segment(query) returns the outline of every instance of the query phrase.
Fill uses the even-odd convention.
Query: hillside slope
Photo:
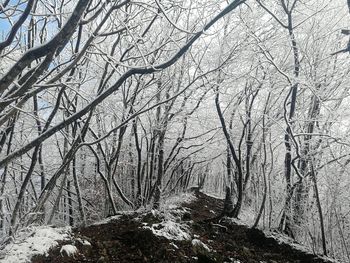
[[[171,210],[144,212],[146,213],[128,213],[115,217],[104,223],[73,229],[74,236],[70,239],[65,241],[61,241],[59,245],[50,250],[47,256],[36,256],[32,259],[32,263],[55,262],[174,262],[268,262],[274,263],[303,262],[308,263],[315,262],[324,263],[333,261],[318,257],[312,254],[298,250],[287,244],[281,244],[273,238],[267,237],[261,230],[250,229],[246,226],[236,224],[229,220],[216,222],[210,219],[216,216],[222,208],[224,201],[196,192],[193,200],[178,207],[170,207]]]

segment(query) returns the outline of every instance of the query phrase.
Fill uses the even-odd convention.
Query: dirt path
[[[206,245],[208,249],[190,240],[181,241],[171,240],[154,235],[151,230],[142,227],[146,224],[150,225],[161,221],[158,217],[151,213],[140,215],[123,215],[119,218],[106,224],[94,225],[74,230],[75,239],[73,244],[78,248],[79,252],[73,258],[60,254],[61,245],[72,244],[73,241],[62,242],[59,246],[51,250],[47,257],[40,256],[33,259],[33,263],[54,262],[122,262],[165,262],[236,262],[249,263],[262,262],[279,263],[297,262],[301,263],[328,262],[312,255],[298,251],[287,245],[280,245],[274,239],[266,237],[261,231],[249,229],[245,226],[222,222],[218,223],[208,220],[218,215],[222,208],[224,202],[197,192],[197,199],[191,203],[183,205],[187,212],[183,213],[181,221],[189,225],[191,230],[193,239]],[[88,241],[91,245],[84,244],[79,239]]]
[[[193,233],[200,236],[203,242],[210,245],[212,249],[216,252],[209,255],[212,262],[233,262],[238,259],[241,262],[269,262],[274,263],[278,262],[283,263],[294,262],[307,263],[316,262],[320,263],[329,262],[314,255],[299,251],[286,244],[280,244],[273,238],[266,237],[262,231],[255,229],[251,229],[246,226],[225,222],[218,223],[206,219],[213,217],[211,211],[220,212],[223,206],[223,201],[205,195],[201,193],[197,193],[198,197],[196,201],[186,206],[192,209],[192,213],[194,221],[193,227]]]

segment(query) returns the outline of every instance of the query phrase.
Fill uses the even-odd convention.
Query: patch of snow
[[[175,248],[178,249],[179,247],[175,244],[172,242],[169,244],[171,245]]]
[[[196,197],[191,193],[181,193],[183,194],[176,195],[166,198],[165,197],[161,203],[161,208],[164,209],[174,209],[179,207],[184,203],[189,203],[196,199]]]
[[[224,200],[225,196],[224,196],[220,194],[215,192],[211,192],[203,191],[202,193],[210,197],[218,199]]]
[[[197,247],[201,247],[207,251],[210,252],[211,250],[209,247],[200,240],[198,239],[193,239],[191,243],[192,243],[192,245]]]
[[[101,225],[106,224],[119,219],[124,215],[136,216],[136,215],[140,213],[145,212],[148,210],[146,209],[142,207],[143,208],[140,208],[135,211],[133,210],[117,211],[116,215],[110,216],[99,221],[93,223],[92,225]]]
[[[93,225],[101,225],[105,224],[110,223],[110,221],[114,220],[118,220],[122,215],[114,215],[116,216],[112,216],[101,220],[92,224]]]
[[[60,250],[60,254],[63,256],[67,256],[69,257],[73,256],[78,253],[78,251],[77,247],[73,245],[68,244],[63,246],[62,246]]]
[[[91,243],[89,241],[85,240],[83,240],[83,245],[86,246],[91,246]]]
[[[164,199],[161,204],[160,210],[151,210],[152,216],[159,219],[162,222],[153,224],[151,226],[143,224],[143,228],[148,229],[152,231],[154,235],[164,237],[170,240],[190,240],[191,238],[189,227],[187,224],[181,221],[181,217],[187,210],[181,206],[181,204],[191,202],[196,198],[193,194],[189,193],[182,193],[182,194]]]
[[[216,214],[216,212],[212,210],[211,210],[208,212],[215,214]]]
[[[170,211],[171,215],[172,215],[177,218],[179,219],[183,218],[181,217],[187,213],[190,214],[190,209],[182,207],[182,208],[175,209]]]
[[[167,220],[160,223],[152,224],[151,228],[150,226],[145,226],[142,228],[149,229],[152,231],[154,235],[164,237],[170,240],[187,240],[191,239],[189,232],[188,226],[184,224],[177,223],[171,220]]]
[[[0,254],[0,263],[23,263],[30,262],[31,258],[35,255],[40,255],[47,254],[48,250],[52,247],[58,245],[58,241],[60,241],[68,239],[71,233],[71,227],[59,228],[55,228],[48,226],[43,226],[41,227],[31,227],[27,229],[20,232],[13,242],[7,244],[3,250]]]
[[[75,240],[81,244],[81,245],[86,246],[91,246],[91,243],[89,241],[79,238],[78,238]]]
[[[159,215],[160,214],[158,210],[156,210],[152,209],[151,212],[151,214],[155,217]]]

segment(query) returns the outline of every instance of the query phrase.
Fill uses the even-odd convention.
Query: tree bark
[[[243,173],[240,160],[239,160],[230,135],[227,129],[224,117],[222,112],[221,109],[219,101],[219,91],[217,91],[215,99],[215,103],[220,122],[227,142],[233,159],[237,170],[238,179],[237,182],[237,192],[238,194],[236,203],[231,213],[227,214],[230,216],[237,218],[240,212],[243,200]]]

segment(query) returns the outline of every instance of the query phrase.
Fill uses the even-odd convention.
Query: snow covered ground
[[[225,193],[220,194],[216,192],[203,190],[202,192],[201,190],[201,192],[210,197],[212,197],[218,199],[224,200],[225,198]]]
[[[147,224],[142,228],[149,229],[152,231],[154,235],[158,236],[162,236],[170,240],[187,240],[191,239],[190,230],[187,224],[180,222],[181,216],[186,213],[186,209],[182,208],[180,204],[192,202],[196,198],[193,194],[189,193],[183,193],[179,195],[166,198],[162,201],[161,206],[159,211],[153,210],[151,211],[154,216],[163,220],[159,223],[156,223],[149,226]]]
[[[174,221],[168,218],[169,219],[166,219],[160,223],[152,224],[152,226],[145,226],[142,228],[149,229],[152,231],[154,235],[158,236],[162,236],[170,240],[187,240],[191,239],[191,237],[189,229],[187,225],[174,222]]]
[[[128,229],[129,225],[134,232],[143,229],[150,229],[154,235],[163,237],[169,240],[170,252],[177,254],[176,250],[181,249],[181,253],[185,252],[194,259],[198,254],[203,255],[209,258],[223,256],[216,251],[223,251],[222,248],[226,246],[227,239],[233,238],[238,241],[242,236],[249,237],[244,231],[237,231],[237,236],[233,230],[228,237],[222,240],[222,235],[214,236],[218,233],[224,233],[228,231],[227,225],[231,223],[242,225],[250,226],[254,217],[252,211],[246,210],[242,211],[242,216],[238,219],[232,219],[226,218],[221,222],[223,225],[210,223],[213,235],[216,239],[209,239],[205,238],[206,234],[200,231],[195,231],[191,227],[192,220],[198,220],[198,217],[191,217],[191,210],[181,204],[193,201],[197,198],[193,194],[186,193],[172,197],[164,198],[159,210],[145,210],[141,212],[127,211],[121,212],[113,218],[116,222],[112,226],[117,226],[120,222],[121,228]],[[96,245],[95,238],[101,238],[99,233],[108,234],[102,229],[109,231],[111,226],[108,223],[111,219],[97,223],[87,232],[94,235],[86,235],[87,240],[80,239],[80,237],[74,237],[70,228],[55,228],[47,226],[37,227],[31,227],[23,231],[18,233],[17,237],[0,252],[0,263],[20,263],[29,262],[32,257],[38,254],[46,255],[50,248],[58,245],[60,240],[69,240],[55,250],[54,256],[64,259],[71,260],[77,257],[83,258],[87,255],[92,256],[87,251],[91,251],[91,247]],[[200,196],[196,208],[205,211],[205,216],[211,213],[218,212],[218,203],[211,199]],[[307,252],[304,248],[281,235],[271,232],[264,232],[268,237],[272,237],[280,243],[287,243],[298,249]],[[235,245],[237,253],[242,250],[243,256],[246,257],[246,253],[250,253],[255,249],[250,249],[243,246]],[[224,254],[229,261],[239,263],[240,261],[232,257],[233,253]],[[124,224],[129,221],[134,220],[138,221],[143,225],[135,224]],[[105,257],[104,255],[96,254],[93,262],[97,262],[97,259]],[[146,233],[145,238],[150,238],[149,231],[139,231],[139,234]],[[181,247],[184,243],[188,244],[188,242],[192,245],[188,251],[188,247]],[[108,242],[113,242],[115,237],[113,233]],[[123,214],[130,216],[125,219],[121,218]],[[158,245],[166,246],[162,240]],[[82,247],[89,247],[86,251]],[[118,253],[125,253],[125,251],[118,251]],[[156,238],[152,241],[157,244]],[[292,252],[291,257],[296,256]],[[186,240],[187,242],[176,242]],[[222,228],[227,229],[222,232]],[[328,260],[327,262],[337,262]],[[229,244],[236,244],[235,242]],[[155,248],[158,249],[156,244]]]
[[[55,228],[48,226],[42,226],[40,227],[29,227],[28,229],[20,231],[14,240],[5,246],[5,247],[0,253],[0,263],[21,263],[30,262],[31,257],[38,254],[46,254],[51,247],[58,245],[58,241],[64,240],[68,239],[71,235],[71,228],[67,227],[63,228]]]
[[[39,227],[30,227],[19,232],[18,233],[15,238],[0,251],[0,263],[24,263],[29,262],[34,255],[44,255],[48,252],[50,248],[58,245],[58,241],[72,239],[71,228],[56,228],[49,226],[41,226]],[[156,235],[165,237],[169,239],[183,240],[184,239],[190,239],[189,230],[186,224],[177,223],[178,217],[185,211],[179,206],[183,203],[190,202],[196,198],[193,195],[188,193],[184,193],[177,196],[166,198],[161,204],[161,209],[158,211],[153,210],[152,212],[164,220],[160,223],[151,225],[152,226],[146,226]],[[76,248],[70,245],[62,246],[61,253],[71,255],[77,253]],[[136,211],[124,211],[114,217],[112,217],[95,224],[105,224],[112,220],[118,219],[123,214],[134,214]],[[168,211],[175,209],[175,214],[172,214]]]

